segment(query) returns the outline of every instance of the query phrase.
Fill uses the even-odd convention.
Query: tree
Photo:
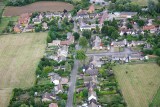
[[[46,72],[51,72],[53,69],[53,67],[49,66],[47,66],[43,68],[43,71]]]
[[[145,25],[145,21],[140,19],[141,20],[137,20],[138,25],[141,27]]]
[[[76,53],[76,59],[82,61],[84,61],[86,58],[87,57],[84,51],[82,50],[78,50]]]
[[[67,71],[71,71],[71,65],[67,62],[65,62],[65,70]]]
[[[114,33],[113,31],[110,37],[110,38],[115,39],[116,39],[120,36],[119,35],[118,31],[114,31]]]
[[[127,28],[132,29],[133,27],[131,23],[128,23],[127,26]]]
[[[158,57],[156,61],[159,66],[160,66],[160,57]]]
[[[47,36],[47,41],[48,43],[52,42],[52,40],[50,36]]]
[[[92,38],[91,37],[91,31],[89,30],[84,30],[82,33],[82,35],[88,39]]]
[[[78,40],[80,36],[79,33],[75,32],[74,31],[73,35],[76,41],[77,40]]]
[[[87,48],[88,41],[87,41],[86,37],[81,37],[79,40],[79,45],[83,47],[81,48]]]
[[[23,104],[19,107],[30,107],[28,105],[24,104]]]
[[[108,25],[107,27],[106,25],[102,27],[101,32],[102,34],[107,35]]]

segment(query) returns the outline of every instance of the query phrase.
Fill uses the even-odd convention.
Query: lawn
[[[18,17],[2,17],[2,19],[0,25],[0,33],[2,33],[2,32],[7,26],[10,20],[11,21],[17,21],[18,19]]]
[[[45,50],[47,33],[24,33],[22,34],[15,34],[0,36],[0,44],[1,42],[0,49],[0,103],[1,107],[6,107],[7,103],[8,104],[11,91],[14,88],[26,88],[30,87],[34,85],[35,77],[35,73],[36,67],[40,59],[43,55]]]
[[[160,107],[160,88],[159,88],[152,101],[150,105],[150,107]]]
[[[150,64],[145,64],[125,65],[118,65],[114,67],[115,74],[123,94],[124,98],[127,103],[128,107],[147,107],[152,100],[154,95],[155,95],[160,85],[160,67],[157,65],[153,63],[148,63]],[[129,73],[126,73],[127,72]]]

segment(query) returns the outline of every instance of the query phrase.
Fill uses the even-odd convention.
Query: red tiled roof
[[[150,26],[143,26],[143,30],[149,30],[157,28],[153,25],[148,25]]]
[[[88,10],[88,11],[92,13],[93,11],[94,13],[95,9],[94,5],[91,5]]]

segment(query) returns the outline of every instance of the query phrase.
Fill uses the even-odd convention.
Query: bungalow
[[[122,41],[113,41],[111,44],[111,46],[116,47],[124,47],[128,44],[127,43],[126,39]]]
[[[58,107],[57,103],[52,103],[48,105],[50,106],[48,107]]]
[[[58,85],[54,87],[54,90],[55,94],[63,93],[63,88],[62,84],[58,84]]]
[[[23,13],[25,14],[21,14],[18,20],[18,23],[21,24],[25,25],[29,23],[31,15],[33,14],[30,13]]]
[[[51,72],[53,73],[49,73],[48,75],[51,79],[51,82],[55,84],[53,85],[59,85],[60,83],[61,78],[57,73]]]
[[[47,92],[43,94],[42,98],[42,102],[49,102],[57,98],[55,96],[53,93],[49,93]]]
[[[92,46],[92,50],[99,50],[103,49],[103,45],[101,41],[101,38],[99,36],[95,36],[93,39]]]

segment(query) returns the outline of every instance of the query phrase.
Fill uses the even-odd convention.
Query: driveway
[[[73,107],[73,97],[75,89],[76,79],[76,78],[78,71],[79,62],[76,60],[74,60],[74,66],[72,72],[71,70],[71,74],[69,86],[68,97],[66,107]]]

